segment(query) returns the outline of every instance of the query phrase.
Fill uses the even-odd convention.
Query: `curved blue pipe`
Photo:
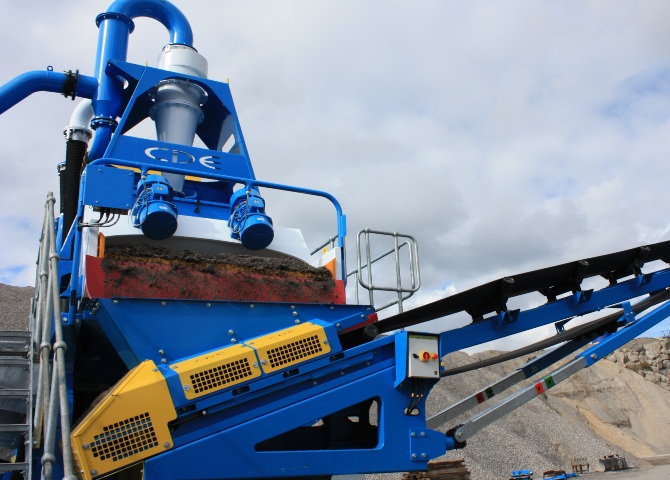
[[[0,87],[0,115],[32,94],[41,91],[64,94],[64,88],[67,78],[67,74],[62,72],[55,72],[51,70],[44,71],[33,71],[22,74]],[[75,94],[80,97],[92,98],[98,85],[97,78],[79,75]]]
[[[110,7],[108,13],[116,13],[132,19],[140,17],[146,17],[154,19],[158,21],[166,27],[170,33],[171,37],[170,43],[186,45],[192,47],[193,43],[193,35],[191,27],[188,21],[182,12],[175,6],[163,0],[116,0]]]
[[[193,35],[189,22],[178,8],[164,0],[117,0],[110,6],[108,11],[99,15],[96,20],[99,27],[99,36],[95,70],[99,83],[98,91],[92,101],[95,117],[91,123],[96,132],[88,154],[90,160],[102,158],[116,127],[116,118],[120,115],[123,85],[119,78],[106,75],[105,68],[110,60],[126,61],[129,35],[134,29],[133,18],[146,17],[157,20],[169,30],[171,44],[180,44],[192,47]]]

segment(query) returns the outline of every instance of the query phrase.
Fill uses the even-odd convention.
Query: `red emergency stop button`
[[[438,355],[437,353],[433,353],[431,356],[431,357],[433,360],[437,360],[438,359]]]
[[[430,360],[430,353],[426,351],[422,351],[424,352],[421,352],[420,357],[421,361],[426,362]]]

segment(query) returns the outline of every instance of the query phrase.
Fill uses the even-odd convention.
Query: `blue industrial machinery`
[[[61,166],[60,216],[55,211],[55,197],[49,193],[38,265],[38,278],[29,339],[16,333],[14,341],[26,346],[0,365],[6,383],[9,369],[35,364],[35,379],[24,387],[6,385],[0,403],[23,397],[23,405],[2,403],[0,446],[13,453],[0,470],[40,478],[210,479],[323,478],[347,474],[426,470],[428,461],[465,444],[477,431],[583,368],[589,366],[670,315],[670,268],[643,272],[649,262],[670,259],[670,241],[512,276],[379,320],[370,294],[370,304],[346,304],[344,282],[355,272],[364,289],[396,291],[399,304],[420,286],[416,240],[396,233],[392,250],[372,260],[367,238],[375,231],[365,230],[367,261],[359,254],[357,271],[347,274],[344,247],[347,226],[339,202],[326,192],[256,180],[228,84],[207,79],[207,62],[194,48],[190,25],[180,11],[166,0],[118,0],[96,19],[100,31],[94,75],[30,71],[0,88],[0,114],[38,90],[82,98],[66,130],[66,160]],[[456,369],[440,361],[447,353],[549,324],[556,324],[556,336],[492,361],[556,346],[507,377],[426,419],[425,398],[439,380],[485,364]],[[261,191],[269,190],[329,200],[336,236],[310,252],[299,230],[269,217]],[[170,43],[161,51],[157,68],[126,63],[127,43],[137,17],[153,17],[170,31]],[[393,252],[397,261],[409,251],[412,285],[375,286],[371,274],[372,264]],[[458,415],[495,397],[512,385],[532,376],[579,350],[574,359],[460,425],[449,425]],[[407,329],[418,324],[465,311],[473,318],[469,325],[436,335]],[[509,298],[537,292],[547,299],[543,305],[525,310],[508,309]],[[570,329],[565,327],[572,319],[609,308],[615,312]],[[135,127],[146,120],[155,124],[155,139],[137,136]],[[582,289],[584,279],[603,276],[608,284],[599,289]]]

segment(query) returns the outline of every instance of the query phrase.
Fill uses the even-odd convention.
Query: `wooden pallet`
[[[421,480],[425,479],[440,480],[470,480],[470,474],[465,464],[464,460],[455,460],[451,461],[432,462],[428,464],[428,472],[420,472],[406,473],[403,475],[403,479],[412,480]]]

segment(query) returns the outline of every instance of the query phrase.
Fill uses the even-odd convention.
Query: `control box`
[[[407,374],[408,378],[425,378],[438,379],[440,376],[439,335],[408,333],[408,347]]]

